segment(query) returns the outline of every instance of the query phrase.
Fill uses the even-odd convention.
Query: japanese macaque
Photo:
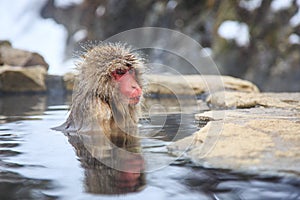
[[[120,43],[104,43],[91,47],[87,47],[85,53],[81,56],[81,60],[77,63],[78,71],[77,79],[75,83],[71,108],[69,116],[66,123],[66,129],[80,131],[87,130],[100,131],[106,135],[109,139],[113,141],[115,137],[119,137],[119,134],[134,134],[140,111],[140,106],[139,102],[142,97],[142,72],[144,64],[142,59],[138,54],[134,53],[130,47]]]
[[[141,152],[141,148],[137,134],[137,123],[139,118],[140,106],[140,101],[142,97],[142,71],[144,66],[143,59],[130,48],[123,44],[118,43],[101,44],[94,46],[85,48],[86,51],[82,54],[77,64],[78,70],[78,74],[74,87],[72,103],[69,116],[66,122],[56,130],[63,130],[67,135],[71,144],[73,145],[86,171],[86,181],[89,186],[89,191],[99,193],[105,192],[92,186],[102,185],[98,188],[108,188],[103,186],[112,187],[109,193],[119,193],[133,191],[137,190],[142,184],[142,173],[144,169],[144,162]],[[113,180],[115,186],[111,185]]]

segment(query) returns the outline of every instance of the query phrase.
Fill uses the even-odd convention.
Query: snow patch
[[[178,3],[176,2],[178,1],[173,0],[169,0],[171,1],[168,1],[167,5],[167,9],[174,10],[176,7]]]
[[[295,27],[299,25],[300,23],[300,0],[297,0],[296,2],[298,7],[298,11],[297,12],[290,20],[290,25],[293,27]]]
[[[58,7],[62,8],[66,8],[73,5],[81,4],[83,1],[84,0],[55,0],[54,3],[55,6]]]
[[[86,38],[88,33],[89,32],[85,29],[80,29],[82,30],[78,30],[75,34],[74,32],[73,38],[75,42],[79,42]]]
[[[300,23],[300,7],[298,11],[290,20],[290,25],[294,27],[298,26]]]
[[[242,0],[239,2],[239,6],[243,8],[244,8],[249,11],[253,11],[261,6],[262,0]]]
[[[275,12],[279,12],[278,11],[287,9],[292,6],[293,0],[273,0],[271,4],[271,10]]]
[[[226,21],[225,21],[219,26],[218,33],[222,38],[229,40],[235,40],[236,44],[240,46],[248,46],[250,38],[248,25],[244,23],[236,21],[232,21],[228,20]]]
[[[97,7],[96,11],[96,15],[97,17],[101,17],[105,14],[106,10],[105,7],[100,5],[100,6]]]
[[[289,37],[289,42],[292,44],[300,44],[300,36],[296,34],[291,34]]]

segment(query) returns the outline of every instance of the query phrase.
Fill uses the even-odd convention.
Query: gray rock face
[[[274,174],[282,173],[287,174],[300,175],[300,99],[300,93],[294,93],[231,93],[225,92],[225,100],[218,101],[218,94],[208,98],[210,103],[223,107],[239,107],[241,108],[254,107],[249,109],[223,110],[213,110],[196,115],[196,119],[202,121],[209,121],[206,126],[191,136],[178,141],[169,146],[169,152],[177,156],[184,155],[199,165],[207,167],[230,169],[238,171]]]
[[[46,71],[47,70],[48,70],[49,65],[46,63],[44,59],[40,54],[23,50],[13,48],[9,43],[5,43],[3,42],[1,43],[0,44],[0,65],[20,66],[23,67],[34,66],[38,65],[44,67]]]
[[[47,89],[45,81],[46,74],[49,67],[42,56],[36,53],[31,52],[23,50],[13,48],[8,41],[0,41],[0,93],[7,93],[30,92],[43,92]]]

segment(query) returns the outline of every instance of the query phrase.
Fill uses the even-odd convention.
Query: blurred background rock
[[[1,40],[9,39],[15,47],[39,52],[43,55],[50,66],[49,73],[64,73],[73,66],[73,62],[67,62],[72,56],[74,50],[79,42],[89,40],[104,40],[113,35],[130,29],[150,26],[167,28],[179,31],[195,39],[214,59],[222,75],[229,75],[245,79],[254,82],[263,91],[285,92],[300,91],[300,0],[294,0],[228,0],[224,1],[218,0],[204,0],[200,1],[194,0],[145,0],[141,1],[135,0],[55,0],[7,1],[1,0],[1,25],[4,29],[0,35]],[[169,59],[165,55],[160,53],[150,52],[149,59],[158,60]],[[194,73],[188,69],[179,72],[186,74]],[[8,31],[9,22],[13,28]],[[7,15],[4,19],[2,15]]]

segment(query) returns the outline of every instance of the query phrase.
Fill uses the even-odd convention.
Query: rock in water
[[[226,108],[248,108],[261,106],[263,107],[286,108],[291,108],[291,109],[295,108],[300,109],[300,93],[249,93],[233,91],[226,91],[224,92],[217,92],[209,95],[206,100],[208,104],[212,105],[213,107]]]
[[[300,175],[300,109],[300,93],[258,93],[254,94],[240,93],[230,93],[230,99],[235,98],[233,101],[225,98],[225,102],[230,107],[254,107],[249,109],[223,110],[214,110],[195,115],[197,120],[208,120],[207,125],[193,135],[173,143],[168,148],[170,153],[178,156],[185,155],[198,165],[207,167],[229,169],[236,171],[277,175],[281,173],[292,175]],[[210,103],[217,103],[221,101],[213,101]]]
[[[260,92],[256,85],[248,81],[228,76],[206,75],[146,75],[146,79],[150,85],[147,85],[147,92],[157,94],[172,94],[172,90],[177,92],[175,94],[190,95],[208,93],[214,91],[222,91],[224,90],[248,92],[255,92],[253,93]]]
[[[75,76],[75,74],[73,73],[69,73],[71,72],[67,73],[63,76],[64,86],[65,90],[70,91],[72,91],[74,86]]]
[[[45,80],[46,70],[44,66],[34,66],[23,68],[25,67],[14,67],[5,65],[5,66],[0,67],[0,92],[8,93],[13,92],[11,93],[20,92],[42,92],[46,91],[46,87]]]

